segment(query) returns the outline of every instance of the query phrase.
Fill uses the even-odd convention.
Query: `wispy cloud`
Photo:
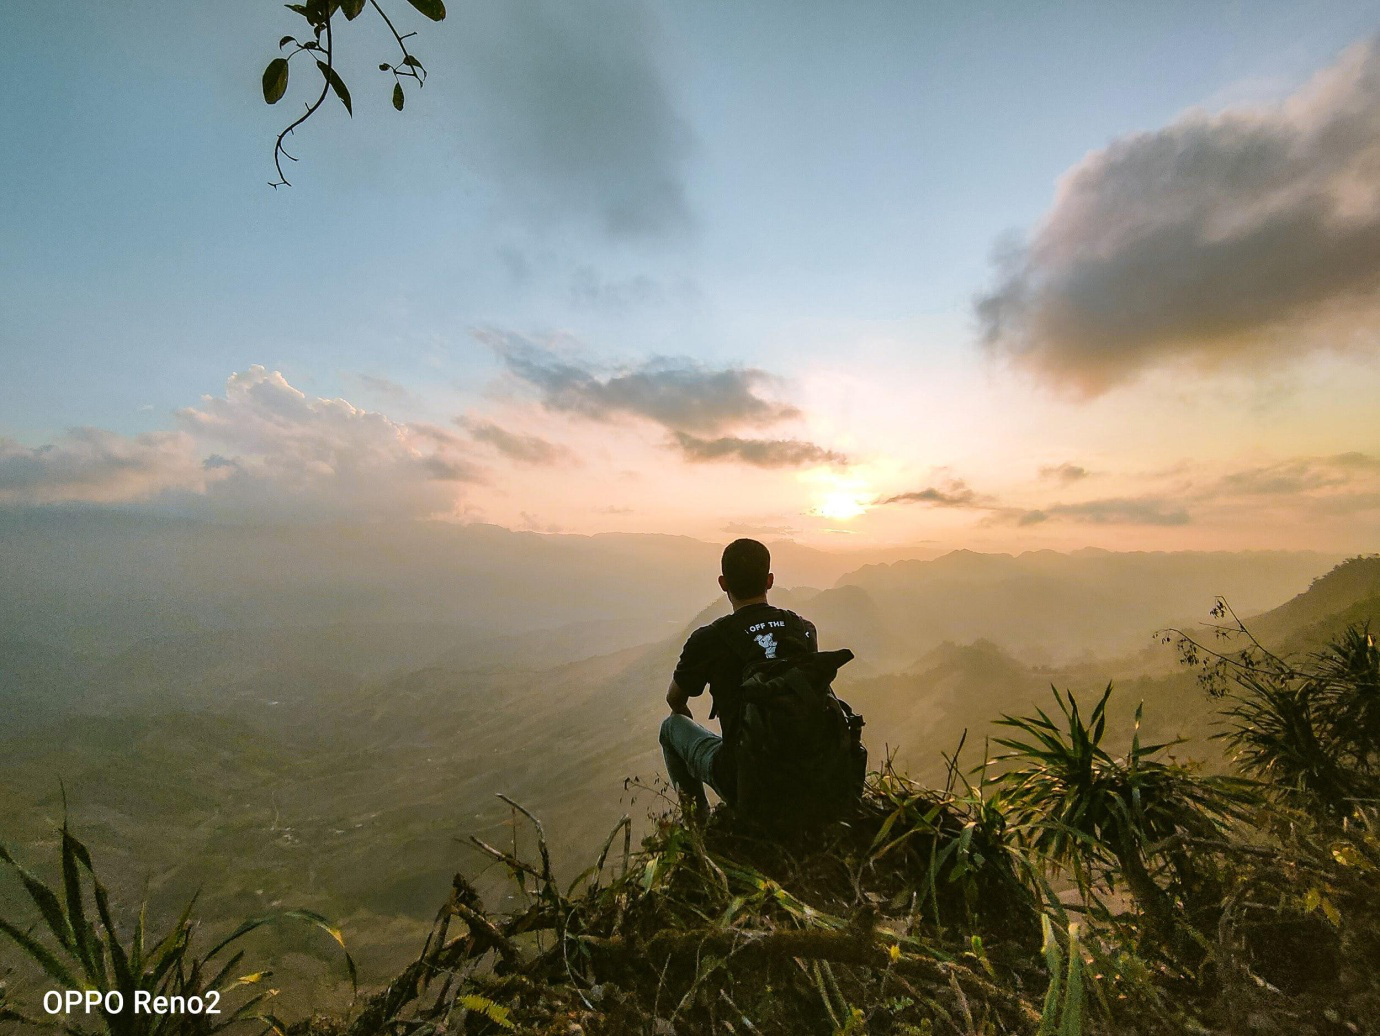
[[[1042,479],[1056,481],[1063,484],[1067,484],[1080,481],[1090,476],[1090,472],[1083,466],[1065,462],[1057,465],[1044,466],[1039,469],[1039,474]]]
[[[735,461],[763,468],[783,468],[822,465],[845,466],[849,461],[846,455],[807,441],[791,439],[748,439],[733,437],[706,439],[677,431],[672,434],[672,440],[685,458],[697,462],[720,461]]]
[[[1237,470],[1224,475],[1213,491],[1215,495],[1296,495],[1322,489],[1349,485],[1358,479],[1380,475],[1380,459],[1356,451],[1327,457],[1294,458],[1274,463]]]
[[[1181,526],[1191,522],[1191,515],[1175,502],[1149,497],[1113,498],[1070,503],[1056,503],[1039,509],[1016,512],[1008,510],[1002,512],[1022,527],[1059,519],[1101,525]]]
[[[661,358],[610,371],[602,371],[585,362],[559,354],[514,334],[485,330],[476,334],[493,348],[511,375],[539,391],[542,404],[547,410],[570,413],[599,421],[631,416],[650,420],[670,430],[700,435],[717,433],[742,425],[761,427],[800,415],[796,407],[767,398],[761,391],[777,381],[765,371],[753,368],[711,368],[690,360]]]
[[[731,522],[722,527],[721,531],[726,534],[734,536],[750,536],[787,537],[798,535],[801,530],[794,526],[774,524],[758,524],[742,522]]]
[[[901,493],[881,498],[875,501],[875,507],[894,504],[918,504],[948,508],[985,508],[993,506],[989,500],[982,498],[962,480],[952,480],[943,489],[933,486],[928,486],[923,489]]]
[[[510,431],[490,421],[459,416],[455,422],[467,430],[472,439],[490,446],[507,458],[523,463],[543,466],[574,461],[575,455],[570,449],[535,435]]]
[[[384,399],[396,404],[415,405],[419,400],[416,394],[401,384],[385,376],[366,373],[354,373],[348,376],[366,391],[375,397]]]
[[[1295,94],[1278,105],[1235,108],[1216,114],[1192,111],[1160,130],[1132,135],[1090,155],[1063,177],[1052,208],[1030,240],[1001,257],[999,284],[976,303],[988,348],[1083,396],[1098,394],[1140,370],[1177,356],[1215,364],[1252,352],[1267,351],[1281,359],[1312,349],[1364,342],[1374,349],[1375,338],[1368,334],[1380,308],[1380,45],[1373,41],[1354,47]]]

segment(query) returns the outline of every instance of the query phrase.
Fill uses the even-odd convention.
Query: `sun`
[[[824,493],[817,501],[811,513],[832,520],[845,521],[860,516],[868,510],[868,496],[859,489],[845,488],[835,488]]]
[[[814,512],[819,516],[834,520],[848,520],[865,513],[866,507],[859,494],[849,491],[834,491],[825,494],[817,503]]]

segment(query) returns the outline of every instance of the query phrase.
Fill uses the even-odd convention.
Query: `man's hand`
[[[682,715],[693,720],[693,716],[688,705],[689,697],[678,685],[673,677],[667,691],[666,700],[672,713]]]

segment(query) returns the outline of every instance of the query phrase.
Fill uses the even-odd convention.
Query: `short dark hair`
[[[760,542],[752,539],[740,538],[729,544],[722,554],[721,568],[728,590],[735,599],[742,600],[760,596],[766,592],[771,562],[769,549]]]

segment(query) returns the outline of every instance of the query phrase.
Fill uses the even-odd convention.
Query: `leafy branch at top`
[[[282,160],[297,161],[286,149],[285,140],[319,110],[332,91],[352,116],[352,99],[348,88],[336,66],[333,25],[337,14],[352,22],[362,14],[367,6],[375,12],[388,28],[401,54],[397,62],[380,62],[378,70],[393,74],[392,105],[401,112],[405,103],[403,77],[414,79],[419,87],[425,82],[426,70],[420,60],[409,50],[407,42],[416,32],[401,33],[378,0],[308,0],[304,3],[289,3],[286,8],[300,16],[311,30],[311,38],[302,41],[289,34],[279,40],[280,55],[269,62],[262,75],[262,91],[266,103],[275,104],[285,96],[288,87],[292,60],[305,53],[313,61],[322,78],[320,92],[300,116],[281,131],[275,140],[274,159],[277,179],[269,184],[274,187],[291,185],[284,172]],[[446,14],[443,0],[406,0],[412,7],[432,21],[442,21]],[[290,47],[285,56],[280,53]]]

